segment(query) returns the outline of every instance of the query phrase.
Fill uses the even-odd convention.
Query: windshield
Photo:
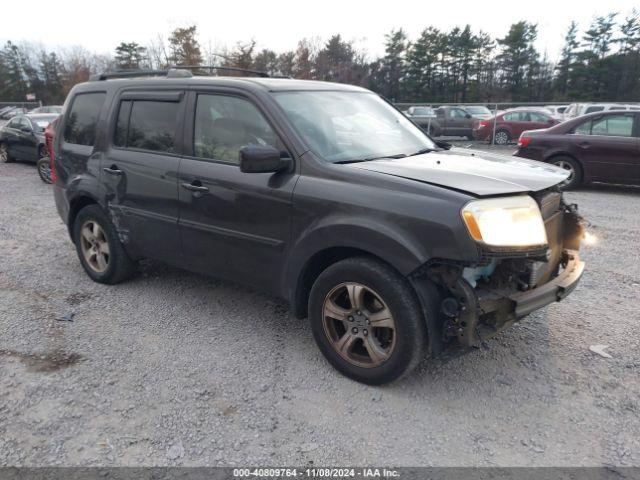
[[[471,114],[476,114],[491,115],[491,111],[486,107],[482,106],[467,106],[466,105],[465,110]]]
[[[36,130],[41,132],[45,130],[48,125],[54,120],[55,120],[56,116],[53,116],[49,117],[42,117],[37,119],[32,122],[33,123]]]
[[[277,103],[281,106],[292,125],[304,139],[314,154],[331,162],[358,161],[382,157],[410,155],[425,149],[437,149],[436,145],[417,127],[403,115],[374,94],[366,92],[302,91],[300,92],[278,92],[274,94]]]

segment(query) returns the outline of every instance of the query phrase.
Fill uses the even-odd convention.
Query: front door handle
[[[193,192],[200,193],[200,194],[209,192],[209,188],[205,186],[202,185],[200,181],[197,180],[191,183],[181,183],[182,187]]]
[[[118,169],[116,165],[112,165],[111,167],[107,167],[103,168],[103,171],[109,174],[113,175],[118,176],[123,174],[123,171],[119,169]]]
[[[579,147],[583,149],[588,149],[590,146],[591,145],[587,142],[582,142],[578,144]]]

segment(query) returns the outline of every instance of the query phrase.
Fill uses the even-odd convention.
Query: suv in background
[[[607,103],[573,103],[567,108],[564,114],[564,119],[571,119],[582,115],[599,112],[612,111],[610,110],[619,111],[625,111],[627,110],[640,111],[640,105]]]
[[[322,353],[336,369],[353,379],[374,385],[389,382],[410,371],[427,351],[435,357],[448,348],[474,346],[538,308],[566,297],[576,286],[585,267],[578,254],[583,229],[575,207],[565,203],[557,187],[568,175],[557,167],[519,159],[461,149],[443,150],[387,101],[365,89],[349,85],[289,79],[221,77],[193,77],[187,70],[171,69],[164,78],[116,78],[134,73],[102,75],[72,88],[54,134],[54,193],[57,209],[68,230],[84,270],[94,281],[113,285],[132,276],[138,259],[153,258],[193,271],[252,285],[288,300],[297,317],[309,316],[313,335]]]

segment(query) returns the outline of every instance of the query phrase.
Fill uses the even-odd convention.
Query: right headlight
[[[496,247],[519,247],[542,246],[547,244],[546,231],[540,210],[534,199],[528,195],[497,198],[471,201],[462,208],[462,216],[470,234],[477,242]]]

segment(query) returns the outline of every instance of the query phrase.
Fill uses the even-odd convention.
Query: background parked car
[[[552,117],[556,119],[561,121],[565,119],[565,118],[564,114],[569,105],[550,105],[545,107],[550,112]]]
[[[5,162],[10,162],[17,159],[37,162],[39,158],[47,155],[44,132],[46,127],[57,118],[57,115],[45,114],[30,114],[16,116],[0,129],[0,161]]]
[[[476,120],[473,130],[473,137],[480,140],[490,140],[493,135],[494,143],[500,145],[504,145],[515,139],[517,139],[523,131],[528,130],[546,128],[560,123],[557,119],[552,118],[550,112],[544,109],[538,109],[519,108],[506,111],[494,117],[484,120]]]
[[[21,107],[12,107],[7,110],[4,113],[0,114],[0,119],[5,120],[7,120],[13,118],[14,116],[26,113],[26,109],[25,109]]]
[[[492,112],[485,106],[472,105],[468,106],[465,106],[464,109],[466,111],[474,118],[481,119],[487,119],[492,117]]]
[[[61,114],[62,112],[63,107],[61,106],[55,105],[51,105],[49,106],[44,106],[38,107],[30,111],[29,113],[34,114],[42,113],[43,114]]]
[[[464,108],[456,106],[442,106],[435,109],[436,117],[436,123],[432,122],[430,133],[434,136],[460,136],[472,139],[472,130],[475,118]]]
[[[571,119],[582,115],[599,112],[614,110],[636,110],[640,111],[640,105],[636,105],[630,104],[626,105],[622,104],[604,103],[574,103],[569,106],[565,112],[565,119]]]
[[[640,112],[631,112],[609,111],[585,115],[544,130],[522,132],[518,144],[517,156],[552,163],[569,171],[570,175],[565,183],[564,188],[573,188],[583,183],[596,181],[602,182],[640,185]]]
[[[435,111],[432,107],[422,106],[413,106],[408,109],[404,112],[406,116],[410,118],[417,124],[422,128],[428,131],[431,124],[436,117]]]

